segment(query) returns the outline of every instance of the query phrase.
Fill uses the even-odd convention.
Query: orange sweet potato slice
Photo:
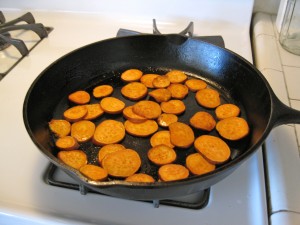
[[[113,97],[105,97],[100,101],[100,105],[104,112],[108,113],[109,114],[118,114],[122,112],[125,107],[125,103],[117,98]]]
[[[151,176],[147,174],[141,173],[136,173],[138,174],[134,174],[126,178],[125,181],[130,182],[138,182],[147,183],[151,183],[155,182],[155,179]]]
[[[177,156],[175,151],[174,149],[162,144],[163,145],[158,145],[150,149],[147,154],[149,160],[153,163],[159,166],[172,163],[176,160]]]
[[[122,87],[121,92],[123,96],[131,100],[135,100],[133,101],[139,100],[143,98],[147,95],[148,91],[147,87],[143,84],[139,82],[132,82]]]
[[[179,84],[175,83],[177,84],[172,84],[167,88],[171,93],[172,98],[179,99],[184,99],[188,94],[188,87],[183,84]]]
[[[171,83],[184,83],[182,82],[186,81],[187,77],[184,72],[177,70],[173,70],[171,71],[167,73],[166,73],[165,77],[166,75],[169,79]]]
[[[140,80],[140,82],[144,84],[147,88],[154,88],[153,84],[153,80],[157,77],[161,75],[155,74],[146,74],[142,76]]]
[[[186,159],[186,166],[192,174],[197,175],[201,175],[210,172],[214,170],[216,166],[207,161],[201,154],[197,153],[193,153],[193,154],[188,155]]]
[[[153,120],[147,120],[144,122],[138,123],[134,123],[129,120],[126,120],[124,124],[127,133],[128,133],[134,136],[141,137],[146,137],[154,133],[158,130],[158,126],[156,122]]]
[[[136,173],[139,169],[141,165],[141,160],[139,154],[135,151],[131,149],[125,149],[127,150],[122,150],[109,154],[102,160],[102,164],[103,168],[107,171],[110,176],[124,178],[131,176]]]
[[[229,117],[218,122],[216,126],[216,129],[222,137],[228,140],[232,140],[233,141],[241,139],[248,135],[250,128],[249,130],[249,126],[246,120],[242,118],[238,117]]]
[[[221,102],[220,97],[218,91],[211,89],[205,88],[207,89],[202,89],[198,91],[197,92],[195,98],[196,96],[196,101],[202,106],[206,107],[207,108],[215,108],[220,105]]]
[[[231,117],[237,117],[240,113],[240,108],[237,106],[233,104],[229,103],[225,104],[223,104],[217,107],[215,111],[216,117],[220,120]]]
[[[113,87],[110,85],[100,85],[96,87],[93,90],[93,96],[96,98],[101,98],[106,97],[112,94],[113,90]]]
[[[109,120],[105,120],[98,125],[95,130],[93,138],[93,143],[96,145],[101,145],[101,146],[109,144],[119,143],[125,136],[125,128],[122,122],[114,120],[108,119]]]
[[[170,132],[167,130],[161,130],[163,131],[159,131],[153,134],[150,139],[150,143],[152,147],[153,147],[163,144],[171,148],[172,148],[176,147],[171,143],[170,138]]]
[[[171,92],[167,89],[163,88],[159,88],[159,89],[154,90],[150,92],[149,93],[150,96],[154,98],[156,102],[165,102],[170,100],[172,96]]]
[[[71,102],[78,104],[87,104],[90,100],[90,94],[88,92],[81,90],[74,92],[69,95],[68,98]]]
[[[155,78],[152,83],[155,88],[165,88],[169,86],[170,85],[170,81],[168,77],[166,76],[159,76]]]
[[[212,115],[204,111],[200,111],[202,112],[196,112],[190,119],[190,125],[195,128],[207,131],[211,131],[215,128],[216,122]]]
[[[61,150],[71,150],[78,149],[79,145],[77,141],[74,137],[70,136],[65,136],[63,137],[62,137],[56,140],[55,144],[57,148],[59,148]]]
[[[69,135],[71,130],[71,124],[67,120],[53,119],[48,123],[48,124],[51,131],[52,132],[58,137],[63,137]]]
[[[188,87],[190,91],[195,92],[199,90],[204,89],[207,87],[207,83],[205,81],[198,79],[190,79],[186,81],[185,84]]]
[[[133,106],[129,106],[125,108],[124,107],[123,114],[124,117],[132,122],[137,123],[143,122],[147,120],[148,119],[144,117],[137,114],[133,112]]]
[[[104,114],[104,112],[100,105],[101,104],[95,103],[97,104],[89,104],[85,105],[87,109],[87,113],[83,118],[83,119],[88,120],[92,120],[97,118]]]
[[[89,164],[82,166],[79,171],[85,176],[92,180],[97,181],[103,181],[107,179],[108,175],[107,171],[101,167],[94,165]]]
[[[184,112],[186,108],[184,102],[181,100],[173,99],[175,100],[170,100],[166,102],[162,102],[161,105],[161,110],[165,113],[178,115]]]
[[[79,106],[74,106],[66,110],[63,114],[64,118],[70,122],[76,122],[82,119],[87,113],[87,107],[84,105],[77,105]]]
[[[75,138],[79,143],[83,143],[89,141],[93,137],[95,130],[95,125],[93,122],[86,120],[81,120],[83,121],[79,121],[72,124],[71,129],[71,136]]]
[[[162,113],[157,119],[157,123],[162,127],[168,127],[170,124],[178,121],[178,117],[174,114]]]
[[[190,126],[187,125],[187,124],[180,122],[176,122],[169,125],[170,135],[170,139],[172,144],[178,147],[183,148],[187,148],[191,146],[194,142],[195,136],[194,138],[194,133]]]
[[[105,156],[109,154],[117,151],[126,149],[124,145],[120,144],[109,144],[104,146],[99,150],[98,155],[98,160],[99,164],[101,164],[103,159],[104,159]]]
[[[73,150],[69,151],[62,151],[58,152],[58,157],[62,162],[71,167],[78,170],[83,166],[87,164],[87,156],[83,151],[79,150]]]
[[[165,165],[164,165],[159,168],[158,173],[160,180],[168,182],[169,181],[175,181],[184,179],[188,177],[189,175],[189,170],[185,167],[181,165],[177,164],[167,164]]]
[[[121,75],[121,79],[126,82],[131,82],[140,80],[141,76],[142,78],[143,72],[137,69],[131,69],[124,71]]]
[[[161,113],[161,108],[159,104],[153,101],[146,100],[142,100],[133,105],[133,112],[139,115],[148,119],[154,119],[158,118]]]
[[[214,164],[220,164],[226,162],[229,158],[231,153],[230,150],[229,146],[221,139],[217,137],[209,135],[202,135],[195,139],[194,146],[197,151],[207,160],[211,163]]]

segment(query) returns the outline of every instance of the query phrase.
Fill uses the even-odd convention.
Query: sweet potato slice
[[[71,136],[75,138],[79,143],[83,143],[89,141],[93,137],[95,130],[95,125],[93,122],[86,120],[81,120],[83,121],[79,121],[72,124],[71,129]]]
[[[207,87],[207,83],[205,81],[198,79],[190,79],[186,81],[185,84],[188,88],[190,91],[195,92],[199,90],[204,89]]]
[[[137,123],[143,122],[147,120],[148,119],[144,117],[137,114],[133,112],[133,106],[129,106],[125,108],[124,107],[123,114],[124,117],[132,122]]]
[[[133,105],[133,112],[139,115],[148,119],[154,119],[158,118],[161,113],[161,108],[159,104],[153,101],[146,100],[142,100]]]
[[[104,112],[100,105],[101,104],[95,103],[97,104],[89,104],[85,105],[87,109],[87,113],[83,118],[83,119],[88,120],[92,120],[97,118],[104,114]]]
[[[207,161],[201,154],[197,153],[193,153],[193,154],[188,155],[186,159],[186,166],[192,174],[197,175],[201,175],[210,172],[214,170],[216,166]]]
[[[156,102],[165,102],[170,100],[172,96],[171,92],[167,89],[163,88],[159,88],[159,89],[154,90],[150,92],[149,91],[149,96],[153,97],[154,98]]]
[[[147,174],[141,173],[136,173],[138,174],[134,174],[126,178],[125,181],[130,182],[138,182],[147,183],[151,183],[155,182],[155,179],[151,176]]]
[[[147,88],[154,88],[153,84],[153,80],[157,77],[161,75],[155,74],[146,74],[142,76],[140,80],[140,82],[144,84]]]
[[[71,167],[78,170],[83,166],[87,164],[87,156],[83,151],[79,150],[73,150],[69,151],[62,151],[58,152],[58,157],[62,162]]]
[[[98,155],[98,160],[99,164],[101,164],[103,159],[104,159],[105,156],[109,154],[117,151],[126,149],[124,145],[120,144],[109,144],[104,146],[99,150]]]
[[[63,137],[69,135],[71,130],[71,124],[67,120],[53,119],[48,123],[48,124],[51,131],[52,132],[54,133],[56,137]]]
[[[147,154],[149,160],[153,163],[160,166],[163,165],[172,163],[176,160],[177,156],[175,151],[174,149],[162,144],[163,145],[158,145],[150,149]]]
[[[179,84],[175,83],[177,84],[170,84],[172,85],[168,86],[167,91],[168,89],[171,93],[172,98],[179,99],[184,99],[188,94],[188,87],[183,84]]]
[[[152,147],[153,147],[163,144],[171,148],[172,148],[176,147],[171,143],[170,138],[170,132],[167,130],[161,130],[163,131],[159,131],[153,134],[150,139],[150,143]]]
[[[233,141],[241,139],[248,135],[250,128],[249,130],[249,126],[246,120],[242,118],[238,117],[229,117],[218,122],[216,126],[216,129],[222,137],[228,140],[232,140]]]
[[[231,117],[237,117],[240,113],[240,108],[237,106],[233,104],[227,103],[228,104],[223,104],[217,107],[215,111],[216,117],[220,120]]]
[[[76,122],[82,119],[87,113],[87,109],[86,105],[77,105],[79,106],[74,106],[66,110],[63,114],[64,118],[70,122]]]
[[[109,119],[102,122],[96,127],[93,138],[93,143],[96,145],[103,145],[119,143],[125,136],[125,128],[122,122],[121,122],[114,120]]]
[[[138,123],[134,123],[129,120],[126,120],[124,124],[125,126],[126,132],[134,136],[141,137],[146,137],[154,133],[158,130],[158,126],[155,120],[147,120],[144,122]]]
[[[213,89],[205,88],[207,89],[202,89],[198,91],[197,92],[195,98],[196,96],[196,101],[202,106],[206,107],[207,108],[215,108],[220,105],[221,102],[220,97],[218,91],[217,91]]]
[[[61,150],[71,150],[78,149],[79,145],[77,141],[74,137],[70,136],[65,136],[63,137],[62,137],[56,140],[55,144],[57,148],[59,148]]]
[[[160,180],[165,181],[172,181],[181,180],[189,177],[189,170],[185,167],[181,165],[177,164],[167,164],[162,166],[161,166],[158,171],[158,173]]]
[[[192,131],[191,127],[184,123],[180,122],[176,122],[169,125],[170,135],[170,139],[172,144],[178,147],[183,148],[187,148],[191,146],[193,144],[194,140],[195,139],[193,129]]]
[[[90,94],[88,92],[81,90],[74,92],[69,95],[68,98],[71,102],[82,105],[83,104],[87,104],[90,100]]]
[[[110,85],[100,85],[96,87],[93,90],[93,96],[96,98],[101,98],[106,97],[112,94],[113,90],[113,87]]]
[[[108,178],[108,174],[106,170],[101,167],[94,165],[88,164],[83,166],[82,166],[79,171],[85,176],[90,179],[96,181],[103,181],[107,179]]]
[[[186,108],[186,107],[183,101],[181,100],[173,99],[175,100],[170,100],[166,102],[162,102],[161,105],[161,110],[165,113],[178,115],[184,112]]]
[[[178,117],[174,114],[162,113],[157,119],[157,123],[162,127],[168,127],[170,124],[178,121]]]
[[[131,82],[140,80],[141,76],[142,78],[143,72],[141,70],[135,69],[131,69],[124,71],[121,75],[121,79],[126,82]]]
[[[139,82],[132,82],[122,87],[121,92],[123,96],[129,99],[134,101],[139,100],[143,98],[148,94],[148,90],[146,86],[143,84]]]
[[[166,75],[169,79],[171,83],[184,83],[182,82],[186,81],[187,77],[184,72],[177,70],[171,70],[170,72],[166,73],[165,77]]]
[[[200,111],[202,112],[196,112],[190,119],[190,125],[195,128],[198,129],[204,130],[206,131],[210,131],[214,129],[216,124],[216,122],[212,115],[204,111]]]
[[[231,153],[230,150],[229,146],[221,139],[217,137],[209,135],[202,135],[195,139],[194,146],[197,151],[207,160],[211,163],[214,164],[220,164],[226,162],[229,158]]]
[[[155,78],[152,83],[155,88],[165,88],[169,86],[170,85],[170,81],[167,76],[159,76]]]
[[[113,97],[105,97],[100,101],[100,105],[104,112],[108,113],[109,114],[118,114],[122,112],[125,107],[125,103],[117,98]]]
[[[124,178],[131,176],[136,173],[139,169],[141,165],[141,160],[139,154],[135,151],[131,149],[125,149],[127,150],[122,150],[109,154],[102,160],[102,164],[103,168],[107,171],[110,176]]]

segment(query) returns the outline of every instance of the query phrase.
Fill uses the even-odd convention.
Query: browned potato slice
[[[191,146],[193,144],[194,140],[195,139],[193,130],[186,124],[181,122],[176,122],[169,125],[170,135],[170,139],[172,144],[178,147],[183,148],[187,148]]]
[[[153,101],[145,100],[137,102],[134,106],[133,104],[133,112],[139,115],[148,119],[154,119],[158,118],[161,113],[161,108],[159,104]]]
[[[92,120],[97,118],[104,114],[104,112],[100,105],[101,104],[95,103],[97,104],[89,104],[85,105],[87,109],[87,113],[83,118],[83,119],[88,120]]]
[[[190,123],[192,127],[203,130],[208,131],[209,131],[213,130],[216,124],[216,122],[214,118],[209,113],[202,111],[194,114],[190,119]]]
[[[194,145],[195,149],[207,160],[211,163],[214,164],[219,164],[223,163],[229,159],[231,153],[230,150],[229,146],[221,139],[217,137],[209,135],[202,135],[195,140]]]
[[[229,117],[218,122],[216,126],[216,129],[222,137],[228,140],[232,140],[233,141],[241,139],[248,135],[249,131],[250,130],[247,122],[245,119],[238,117]]]
[[[161,166],[158,171],[158,173],[160,180],[165,181],[172,181],[181,180],[189,177],[189,170],[183,166],[178,164],[167,164],[162,166]]]
[[[152,83],[155,88],[165,88],[169,86],[170,84],[170,79],[169,81],[168,77],[164,76],[159,76],[155,78]]]
[[[188,157],[186,159],[186,166],[192,174],[197,175],[201,175],[212,171],[215,170],[215,165],[207,161],[201,154],[197,153],[195,153],[188,155]]]
[[[121,91],[122,95],[131,100],[139,100],[143,98],[147,95],[148,91],[147,87],[143,84],[139,82],[132,82],[122,87]]]
[[[162,113],[158,118],[157,120],[158,124],[159,125],[163,127],[168,127],[170,124],[178,121],[178,117],[174,114]]]
[[[195,92],[199,90],[204,89],[207,87],[207,83],[205,81],[197,79],[190,79],[186,81],[185,84],[189,89],[190,91]]]
[[[131,176],[136,173],[139,169],[141,165],[141,160],[139,154],[135,151],[131,149],[125,149],[127,150],[122,150],[109,154],[102,160],[102,164],[103,168],[107,171],[110,176],[123,178]]]
[[[173,70],[169,72],[166,75],[169,79],[171,83],[184,83],[182,82],[186,81],[187,77],[184,72],[177,70]]]
[[[144,117],[137,114],[133,112],[133,106],[129,106],[125,108],[124,107],[123,114],[124,117],[132,122],[137,123],[143,122],[147,120],[148,119]]]
[[[71,136],[75,138],[79,143],[83,143],[89,141],[93,137],[95,130],[95,125],[93,122],[86,120],[81,120],[83,121],[79,121],[72,124],[71,129]]]
[[[87,156],[83,151],[79,150],[73,150],[69,151],[62,151],[58,152],[58,158],[67,165],[73,168],[78,170],[83,166],[87,164]]]
[[[176,100],[170,100],[166,102],[162,102],[161,105],[161,110],[165,113],[178,115],[184,112],[186,108],[184,102],[180,100],[178,100],[174,99]]]
[[[141,76],[142,78],[143,72],[137,69],[130,69],[128,70],[127,70],[121,74],[121,79],[126,82],[131,82],[140,80]]]
[[[231,117],[237,117],[240,113],[240,108],[237,106],[233,104],[227,103],[229,104],[223,104],[217,107],[215,111],[215,113],[218,119],[220,120]]]
[[[68,97],[69,100],[74,103],[82,105],[83,104],[87,104],[90,100],[90,96],[88,92],[80,90],[70,94]]]
[[[221,102],[220,97],[218,91],[211,89],[205,88],[207,89],[202,89],[198,91],[197,90],[196,97],[195,95],[197,101],[200,105],[205,107],[208,108],[215,108],[220,105]]]
[[[93,138],[93,143],[97,145],[103,145],[119,143],[125,136],[125,128],[122,122],[121,122],[114,120],[109,119],[100,123],[96,128]]]
[[[48,123],[50,129],[55,135],[55,136],[59,137],[63,137],[69,135],[71,130],[71,124],[67,120],[53,119]]]
[[[125,181],[132,182],[136,182],[151,183],[155,182],[155,179],[151,176],[147,174],[141,173],[137,173],[139,174],[134,174],[126,178]]]
[[[153,84],[153,80],[157,77],[161,75],[155,74],[146,74],[142,76],[140,80],[140,82],[144,84],[146,87],[150,88],[154,88]]]
[[[122,101],[114,97],[104,97],[100,102],[101,107],[103,110],[105,112],[109,114],[117,114],[122,112],[125,107],[125,103]]]
[[[172,148],[176,147],[171,143],[170,138],[170,132],[166,130],[161,130],[163,131],[159,131],[153,134],[150,139],[150,143],[152,147],[153,147],[163,144],[171,148]]]
[[[149,93],[150,96],[154,98],[157,102],[165,102],[171,99],[172,96],[170,91],[167,89],[163,88],[159,88],[159,89],[154,90],[150,92]]]
[[[60,149],[61,150],[71,150],[78,149],[79,145],[75,138],[74,138],[71,136],[66,136],[59,138],[55,143],[56,147]]]
[[[82,119],[87,113],[87,107],[84,105],[78,105],[80,106],[75,106],[68,109],[63,113],[64,118],[70,122],[76,122]]]
[[[97,181],[103,181],[107,179],[108,175],[107,171],[104,169],[100,167],[95,165],[94,165],[89,164],[85,165],[80,168],[80,172],[85,176],[92,180]]]
[[[163,145],[158,145],[154,147],[153,147],[149,150],[147,155],[149,160],[155,164],[160,166],[163,165],[172,163],[176,160],[177,156],[175,151],[174,149],[162,144]]]
[[[179,99],[184,99],[188,94],[188,87],[182,84],[172,84],[167,88],[171,93],[172,98]]]
[[[138,123],[134,123],[129,120],[126,120],[124,124],[125,126],[126,132],[134,136],[141,137],[146,137],[154,133],[158,130],[158,126],[157,123],[153,120],[147,120],[144,122]]]
[[[102,162],[102,161],[106,155],[117,151],[127,149],[121,144],[109,144],[104,146],[99,150],[98,155],[98,161],[100,165]]]
[[[113,87],[109,85],[102,85],[95,87],[93,90],[93,96],[96,98],[101,98],[106,97],[112,94],[113,90]]]

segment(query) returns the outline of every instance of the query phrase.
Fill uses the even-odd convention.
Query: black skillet
[[[140,200],[166,199],[191,194],[210,187],[230,174],[252,155],[264,141],[272,129],[277,125],[300,122],[300,112],[292,109],[280,102],[263,76],[257,69],[241,57],[230,51],[202,41],[177,35],[142,35],[109,39],[86,46],[74,51],[59,59],[44,70],[32,84],[26,96],[23,109],[24,121],[27,130],[33,141],[44,155],[53,163],[80,183],[93,190],[101,193],[117,197]],[[54,146],[54,138],[48,128],[48,122],[53,118],[62,118],[62,114],[65,109],[71,106],[67,99],[68,94],[82,88],[90,92],[98,84],[110,84],[115,87],[114,96],[124,100],[128,106],[135,103],[122,97],[118,91],[124,83],[120,79],[120,74],[128,68],[137,68],[147,73],[154,73],[163,74],[172,69],[182,70],[190,76],[205,80],[211,88],[217,89],[222,94],[222,103],[229,102],[237,104],[241,109],[241,116],[247,120],[251,130],[249,135],[240,141],[232,142],[227,142],[231,149],[231,159],[212,172],[201,176],[191,176],[187,179],[173,182],[156,182],[152,184],[132,183],[114,179],[104,182],[96,182],[88,180],[77,171],[62,163],[56,158],[57,150]],[[139,172],[145,172],[157,178],[157,166],[151,164],[147,158],[147,151],[150,147],[149,138],[137,138],[127,135],[122,144],[129,148],[135,149],[141,156],[143,163]],[[201,108],[195,101],[194,94],[190,92],[188,97],[184,99],[187,109],[185,113],[179,117],[179,121],[188,122],[189,118],[197,111],[204,110],[214,115],[213,110]],[[90,143],[79,146],[88,154],[89,163],[97,164],[96,156],[99,148]],[[176,163],[184,164],[186,156],[195,151],[193,147],[186,149],[177,149],[178,157]],[[124,121],[123,116],[112,116],[106,115],[94,121],[96,125],[104,119],[111,118]],[[197,137],[205,132],[195,131]],[[219,136],[215,131],[208,134]],[[92,103],[100,100],[92,99]]]

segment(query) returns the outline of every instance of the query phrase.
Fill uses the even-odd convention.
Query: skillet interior
[[[100,42],[84,47],[71,53],[52,64],[38,77],[29,90],[24,103],[24,121],[29,134],[38,147],[50,160],[76,179],[93,189],[114,196],[137,199],[160,199],[177,196],[207,188],[225,177],[229,174],[261,144],[268,130],[268,124],[271,111],[271,99],[268,86],[256,70],[244,60],[230,52],[199,40],[187,39],[180,36],[166,36],[146,35],[112,39]],[[124,84],[120,79],[120,74],[125,70],[131,68],[139,68],[145,73],[154,73],[163,74],[172,69],[182,70],[191,76],[205,80],[213,88],[217,89],[222,94],[222,102],[229,102],[237,104],[242,110],[241,116],[247,119],[251,130],[251,134],[239,142],[227,142],[231,148],[232,153],[230,162],[220,165],[216,171],[202,176],[194,177],[178,182],[147,184],[128,184],[124,182],[107,182],[97,183],[88,181],[72,169],[60,163],[56,157],[57,151],[54,145],[54,139],[48,128],[48,122],[53,118],[62,118],[63,111],[71,106],[67,99],[68,94],[79,89],[84,89],[91,93],[94,86],[101,84],[111,84],[115,89],[113,96],[120,98],[129,106],[135,103],[126,99],[118,91]],[[157,178],[157,167],[147,160],[147,150],[150,149],[149,138],[135,138],[127,134],[122,144],[138,151],[143,161],[140,172],[145,172]],[[204,110],[214,115],[213,110],[205,109],[199,106],[195,101],[194,94],[190,91],[188,97],[184,101],[187,107],[186,112],[179,117],[179,121],[188,123],[189,118],[197,111]],[[97,164],[97,155],[99,148],[89,143],[80,146],[88,155],[89,163]],[[186,156],[195,151],[192,147],[186,150],[178,149],[178,158],[176,163],[184,164]],[[119,115],[106,115],[94,121],[96,125],[104,119],[111,118],[124,121],[123,117]],[[205,133],[195,130],[195,137]],[[100,102],[96,98],[90,102]],[[211,134],[219,136],[214,130]]]

